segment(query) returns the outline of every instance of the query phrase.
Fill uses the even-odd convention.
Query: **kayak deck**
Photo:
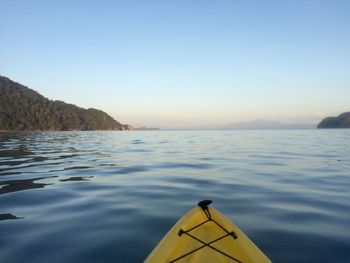
[[[216,209],[207,207],[212,201],[205,200],[199,203],[199,207],[194,208],[182,217],[167,234],[145,260],[146,263],[174,262],[183,263],[190,262],[194,263],[199,262],[207,262],[230,263],[234,262],[251,263],[259,262],[260,263],[271,262],[240,229]]]

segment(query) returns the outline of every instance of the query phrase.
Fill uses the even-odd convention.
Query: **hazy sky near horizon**
[[[163,127],[190,127],[260,119],[290,122],[315,123],[325,115],[335,115],[350,109],[350,1],[346,0],[292,0],[280,1],[192,0],[86,1],[71,0],[51,1],[0,0],[0,75],[6,76],[31,88],[51,99],[58,99],[84,107],[94,107],[104,110],[123,123]]]

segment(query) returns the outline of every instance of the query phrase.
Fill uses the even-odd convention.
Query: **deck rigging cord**
[[[169,263],[172,263],[177,261],[189,255],[194,253],[199,250],[203,248],[208,247],[221,254],[231,259],[236,262],[240,263],[244,263],[243,262],[224,252],[212,246],[212,244],[227,237],[232,237],[235,241],[238,237],[234,231],[229,231],[218,223],[215,219],[212,218],[208,207],[212,202],[211,200],[204,200],[200,202],[199,201],[198,206],[201,207],[205,214],[207,218],[208,219],[198,224],[187,230],[183,230],[182,228],[179,230],[178,235],[180,237],[184,234],[192,238],[202,244],[203,245],[186,253],[170,261]],[[226,234],[218,238],[207,243],[203,241],[191,234],[189,232],[207,223],[211,222],[215,224],[223,230]]]

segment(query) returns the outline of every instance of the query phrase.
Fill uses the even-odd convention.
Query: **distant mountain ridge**
[[[309,124],[297,124],[299,123],[291,124],[285,124],[273,121],[259,120],[252,120],[254,121],[241,122],[237,122],[226,125],[221,128],[228,129],[308,129],[315,128],[315,125]]]
[[[254,120],[250,121],[246,121],[236,122],[228,124],[224,124],[196,126],[189,129],[200,130],[272,130],[277,129],[275,130],[284,129],[312,129],[316,128],[316,124],[312,124],[294,123],[286,124],[275,121],[261,120]]]
[[[304,124],[296,123],[286,124],[274,121],[258,120],[255,120],[251,121],[246,121],[236,122],[228,124],[215,127],[215,129],[224,130],[275,130],[294,129],[310,129],[315,128],[316,125],[310,124]]]
[[[350,112],[345,112],[343,113],[342,113],[336,117],[328,117],[323,119],[317,126],[317,128],[350,128]]]
[[[93,108],[85,109],[72,104],[68,104],[62,101],[53,101],[46,98],[37,92],[0,75],[0,130],[7,131],[22,131],[45,130],[53,130],[57,131],[70,130],[130,130],[133,128],[129,125],[123,125],[104,112]]]

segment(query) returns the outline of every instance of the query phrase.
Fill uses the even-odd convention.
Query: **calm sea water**
[[[47,132],[25,133],[0,133],[0,262],[141,262],[177,220],[201,199],[214,199],[214,206],[230,218],[275,262],[350,262],[350,130],[291,130],[287,131],[162,131],[140,132]]]

